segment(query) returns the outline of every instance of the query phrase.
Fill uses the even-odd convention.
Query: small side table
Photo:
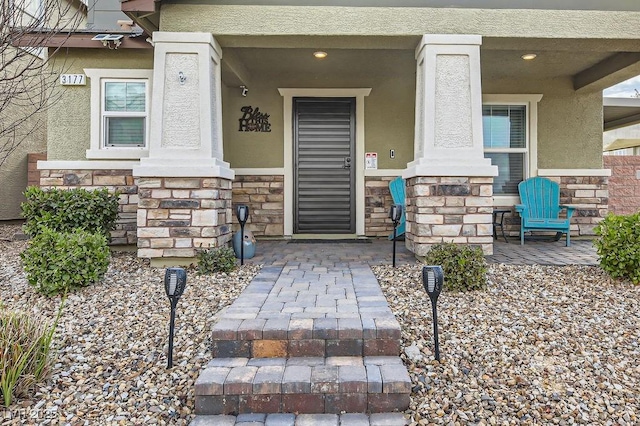
[[[504,232],[504,215],[507,213],[511,213],[511,210],[503,209],[493,209],[493,233],[494,239],[498,240],[497,232],[497,228],[500,227],[501,234],[506,243],[509,243]],[[499,219],[498,217],[499,214]]]

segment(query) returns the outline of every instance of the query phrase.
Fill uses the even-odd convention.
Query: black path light
[[[432,304],[432,310],[434,330],[435,358],[439,362],[440,360],[437,318],[437,312],[436,305],[438,297],[442,289],[444,278],[443,270],[441,266],[424,266],[422,272],[423,284]]]
[[[170,301],[171,307],[169,334],[168,363],[167,368],[172,368],[174,324],[175,320],[175,312],[178,300],[182,295],[186,286],[186,271],[182,268],[167,268],[165,271],[165,276],[164,281],[166,294]]]
[[[243,204],[236,207],[236,216],[240,224],[241,230],[240,247],[241,261],[241,265],[245,264],[244,263],[244,228],[249,216],[249,207]]]
[[[393,267],[396,268],[396,237],[397,227],[400,221],[403,212],[403,208],[402,204],[393,204],[390,209],[389,214],[389,218],[392,220],[393,224]]]

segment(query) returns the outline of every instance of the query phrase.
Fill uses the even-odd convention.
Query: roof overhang
[[[625,98],[603,97],[603,129],[606,131],[628,126],[640,123],[640,98]],[[613,148],[617,150],[622,148]]]
[[[603,151],[607,152],[612,151],[624,149],[640,147],[640,139],[618,139],[604,147]]]
[[[11,43],[13,46],[20,47],[75,48],[106,48],[101,41],[91,39],[97,34],[95,31],[89,32],[53,33],[45,31],[24,33],[18,32],[12,33],[12,39]],[[147,36],[141,35],[131,37],[132,33],[111,32],[111,34],[119,34],[123,35],[119,49],[148,49],[153,47],[150,43],[146,41]]]
[[[143,29],[146,34],[151,35],[154,31],[158,31],[159,27],[160,11],[160,0],[123,0],[121,3],[121,10],[139,26]]]

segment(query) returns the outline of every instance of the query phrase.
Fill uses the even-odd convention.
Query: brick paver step
[[[299,413],[310,414],[329,413],[338,414],[342,412],[359,413],[380,413],[406,410],[409,404],[411,384],[407,370],[398,356],[372,356],[368,357],[330,357],[262,358],[218,358],[211,361],[196,381],[195,394],[196,414],[209,415],[219,414],[268,413]]]
[[[405,418],[402,413],[378,413],[369,415],[360,413],[328,414],[279,414],[249,413],[236,416],[228,415],[198,415],[190,424],[190,426],[234,426],[238,425],[267,426],[404,426],[409,423]]]
[[[291,264],[281,267],[264,267],[231,306],[222,312],[212,329],[212,353],[214,357],[282,357],[315,356],[325,357],[338,356],[391,356],[400,354],[400,326],[391,311],[374,275],[368,266],[353,265],[341,268],[318,267],[311,264]]]

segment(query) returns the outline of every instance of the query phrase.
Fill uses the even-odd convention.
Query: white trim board
[[[554,177],[561,176],[559,177],[566,176],[611,176],[611,169],[538,169],[538,176],[550,176],[548,177],[556,176]]]
[[[52,160],[50,161],[38,161],[37,166],[38,170],[104,170],[112,169],[117,170],[125,170],[132,169],[140,163],[137,161],[68,161]]]
[[[249,176],[253,175],[253,176],[284,175],[285,173],[285,168],[232,168],[234,171],[236,176],[242,175]]]
[[[278,91],[283,98],[284,122],[284,236],[293,236],[293,199],[294,195],[293,180],[293,113],[292,109],[294,97],[333,97],[356,98],[356,131],[355,162],[356,174],[355,178],[356,222],[356,235],[365,235],[365,212],[364,155],[365,151],[364,98],[370,94],[372,88],[328,88],[324,89],[304,88],[279,88]]]
[[[406,169],[365,169],[365,177],[391,177],[402,176],[402,172]]]

